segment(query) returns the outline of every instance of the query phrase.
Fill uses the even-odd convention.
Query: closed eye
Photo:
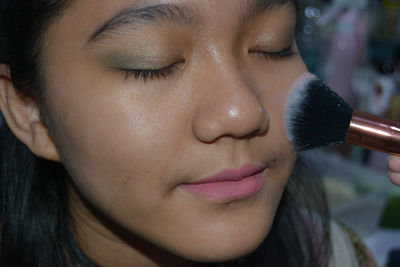
[[[264,51],[261,49],[253,49],[248,52],[251,54],[253,54],[258,55],[270,60],[278,60],[287,59],[297,54],[293,49],[291,44],[291,46],[280,51]]]
[[[146,81],[154,79],[165,79],[174,74],[177,68],[181,66],[185,62],[177,62],[167,66],[156,69],[128,69],[120,68],[116,69],[116,71],[120,71],[124,73],[126,79],[131,78],[138,80]]]

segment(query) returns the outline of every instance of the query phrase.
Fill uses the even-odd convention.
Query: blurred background
[[[298,0],[298,24],[296,36],[299,49],[310,71],[321,77],[332,89],[337,91],[353,108],[400,121],[400,0]],[[360,235],[374,255],[380,266],[400,266],[400,188],[391,184],[387,177],[387,154],[368,150],[348,145],[342,145],[337,147],[308,152],[304,154],[323,175],[329,204],[333,215],[336,219],[345,223]]]

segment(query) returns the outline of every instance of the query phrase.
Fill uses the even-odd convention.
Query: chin
[[[181,256],[187,259],[192,261],[201,262],[224,262],[234,260],[249,254],[258,248],[261,244],[264,241],[265,237],[254,240],[252,242],[242,242],[239,238],[235,244],[227,244],[229,245],[220,244],[216,246],[202,249],[200,250],[188,252]]]
[[[192,261],[201,262],[224,262],[240,258],[249,254],[258,248],[265,239],[270,230],[270,226],[257,230],[253,228],[245,231],[246,232],[240,231],[228,233],[220,233],[220,234],[211,236],[208,241],[203,238],[198,242],[192,240],[192,245],[186,246],[184,250],[182,250],[180,254],[182,257]]]

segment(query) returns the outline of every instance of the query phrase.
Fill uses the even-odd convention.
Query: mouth
[[[248,198],[254,195],[262,189],[264,184],[264,177],[262,173],[266,169],[255,165],[249,164],[237,169],[224,170],[213,176],[195,182],[182,184],[184,189],[192,193],[212,200],[225,201],[230,201]]]

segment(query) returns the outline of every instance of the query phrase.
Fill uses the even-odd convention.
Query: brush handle
[[[367,113],[355,110],[353,114],[348,131],[346,139],[347,143],[360,146],[366,148],[396,155],[400,155],[400,122],[380,117]]]

